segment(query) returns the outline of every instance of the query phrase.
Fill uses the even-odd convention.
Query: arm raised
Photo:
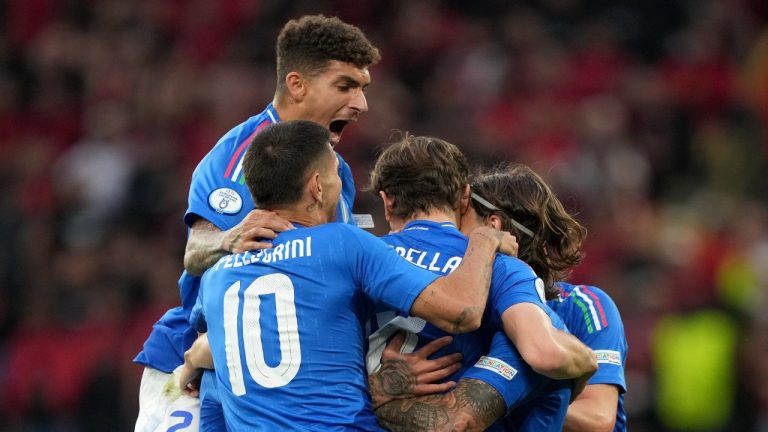
[[[509,233],[497,231],[491,228],[480,227],[470,233],[468,246],[462,262],[456,270],[447,276],[439,278],[425,288],[415,300],[411,308],[410,314],[424,319],[449,333],[465,333],[479,328],[487,300],[492,273],[493,264],[497,250],[507,244],[513,238]]]

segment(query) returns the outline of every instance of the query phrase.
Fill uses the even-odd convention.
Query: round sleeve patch
[[[220,188],[211,192],[208,199],[209,204],[217,213],[224,214],[236,214],[242,209],[243,201],[238,192],[230,188]]]

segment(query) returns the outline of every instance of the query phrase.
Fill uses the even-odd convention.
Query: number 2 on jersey
[[[242,323],[243,335],[243,347],[248,371],[255,382],[268,389],[287,385],[297,374],[301,363],[301,353],[294,296],[294,287],[290,279],[285,274],[273,274],[258,277],[243,291],[242,320],[238,313],[240,306],[240,281],[234,283],[227,289],[224,299],[224,320],[226,360],[232,392],[239,397],[246,394],[243,366],[241,360],[239,338],[239,323]],[[277,329],[281,359],[279,365],[272,367],[266,364],[262,344],[260,318],[261,295],[274,295],[277,315]]]

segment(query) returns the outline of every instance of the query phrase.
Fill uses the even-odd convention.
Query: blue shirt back
[[[190,186],[187,210],[184,217],[185,224],[189,227],[200,217],[211,222],[222,231],[236,226],[255,206],[244,180],[242,169],[242,160],[247,146],[258,132],[265,127],[280,120],[274,107],[270,103],[264,111],[235,127],[222,137],[198,165],[193,173]],[[179,280],[181,305],[166,312],[154,326],[143,348],[133,361],[169,373],[183,363],[183,354],[196,338],[196,333],[189,323],[189,315],[197,299],[200,278],[183,272]],[[355,195],[354,183],[350,167],[339,155],[339,172],[342,182],[342,192],[337,213],[339,222],[354,223],[351,210]]]
[[[351,225],[333,223],[310,228],[302,228],[280,233],[273,243],[273,249],[224,257],[203,275],[200,293],[203,309],[208,326],[208,337],[214,358],[219,398],[222,403],[227,426],[231,430],[380,430],[370,405],[363,357],[364,341],[363,324],[372,312],[372,302],[385,304],[389,308],[407,314],[419,293],[439,276],[410,265],[378,238]]]
[[[517,303],[530,302],[548,310],[536,288],[537,277],[529,266],[516,258],[498,254],[495,261],[484,322],[480,329],[472,333],[455,335],[452,345],[435,352],[434,358],[454,352],[461,352],[463,356],[462,368],[445,380],[455,380],[481,356],[488,352],[490,341],[494,331],[502,328],[501,316],[506,309]],[[449,274],[460,264],[469,240],[451,223],[441,223],[423,220],[408,222],[401,232],[382,237],[384,241],[392,246],[396,252],[414,265],[441,275]],[[372,372],[378,369],[383,350],[389,338],[400,329],[409,330],[402,352],[410,352],[436,339],[449,334],[417,317],[409,317],[380,307],[369,325],[369,349],[366,360],[368,371]]]
[[[619,394],[614,432],[626,432],[626,416],[624,408],[624,396],[626,389],[624,370],[626,365],[627,345],[623,324],[617,307],[611,298],[602,290],[596,287],[583,285],[574,285],[562,282],[558,284],[562,291],[561,296],[557,299],[547,302],[565,322],[572,334],[593,350],[597,357],[598,369],[587,384],[608,384],[617,386]]]

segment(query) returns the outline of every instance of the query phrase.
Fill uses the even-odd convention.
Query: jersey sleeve
[[[461,379],[474,379],[479,380],[493,387],[504,400],[507,408],[507,413],[519,406],[527,402],[544,388],[549,380],[545,377],[533,371],[524,361],[515,347],[503,332],[497,331],[493,337],[488,355],[482,357],[462,375]]]
[[[223,230],[229,229],[241,221],[247,212],[253,209],[253,203],[246,185],[232,179],[226,176],[228,165],[238,163],[230,160],[235,158],[237,151],[233,155],[228,149],[228,142],[220,142],[200,163],[194,171],[191,181],[188,200],[188,208],[184,217],[185,225],[190,226],[197,218],[204,218]]]
[[[353,175],[350,167],[337,152],[337,158],[339,161],[338,173],[342,182],[342,189],[337,211],[337,222],[345,223],[349,224],[356,225],[353,215],[353,206],[356,192]]]
[[[192,328],[194,328],[196,332],[201,333],[207,332],[207,324],[203,310],[202,301],[199,295],[198,297],[197,295],[195,304],[192,309],[190,313],[189,322]]]
[[[543,301],[543,283],[527,265],[521,261],[500,255],[494,264],[491,288],[489,294],[489,310],[491,321],[497,328],[501,328],[501,316],[509,307],[521,303],[531,303],[539,307],[546,312]],[[540,285],[542,294],[540,292]]]
[[[567,316],[563,318],[571,332],[596,353],[598,369],[587,384],[610,384],[618,386],[621,393],[627,392],[624,371],[626,363],[627,345],[623,325],[618,309],[612,299],[603,291],[598,288],[585,286],[576,286],[565,301],[571,303],[564,310]],[[558,309],[558,314],[562,315]]]
[[[408,314],[415,300],[424,289],[440,276],[429,271],[419,268],[401,257],[391,247],[375,236],[359,228],[347,225],[342,225],[348,237],[345,241],[356,242],[358,247],[347,249],[356,253],[351,258],[352,270],[355,278],[362,287],[366,295],[376,302],[382,303],[404,314]]]

